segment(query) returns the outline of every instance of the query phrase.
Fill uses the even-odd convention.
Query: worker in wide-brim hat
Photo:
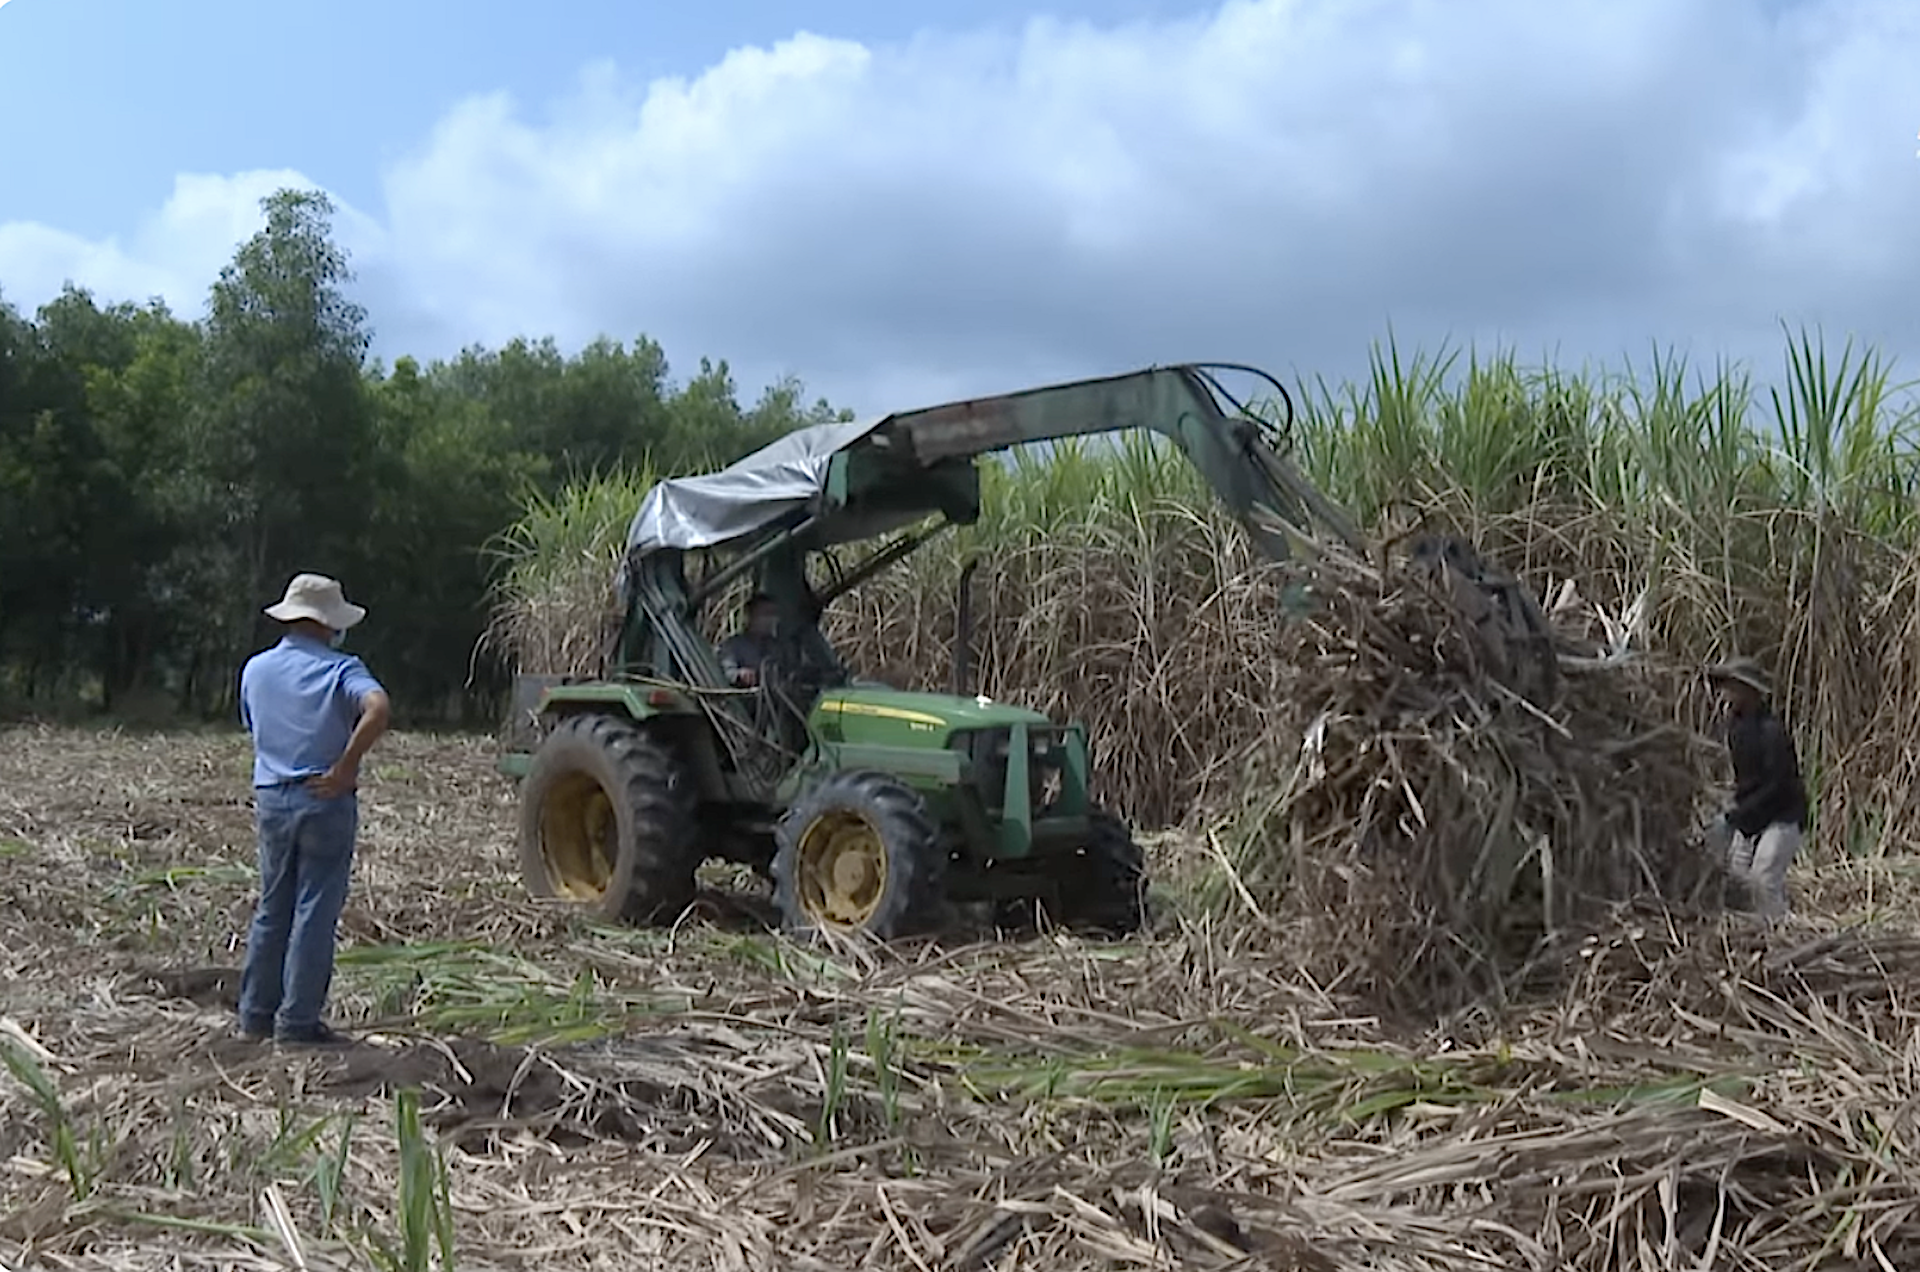
[[[1785,881],[1789,866],[1801,847],[1808,822],[1809,805],[1792,736],[1771,707],[1771,685],[1762,667],[1752,658],[1738,658],[1709,666],[1706,676],[1718,691],[1727,711],[1727,742],[1735,777],[1734,802],[1723,818],[1729,835],[1728,870],[1764,915],[1773,918],[1787,913]]]
[[[239,1031],[247,1039],[329,1045],[345,1040],[321,1019],[333,971],[337,924],[349,887],[358,823],[357,785],[360,762],[389,726],[389,696],[359,658],[340,649],[346,633],[367,617],[365,608],[347,601],[338,580],[304,572],[291,579],[281,600],[265,608],[265,614],[286,626],[281,641],[247,660],[240,677],[241,717],[254,745],[253,779],[261,890],[251,924],[239,1004]]]

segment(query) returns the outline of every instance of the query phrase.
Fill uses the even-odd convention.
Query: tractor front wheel
[[[538,749],[522,787],[518,850],[525,885],[533,896],[576,902],[602,919],[646,924],[673,920],[693,901],[697,864],[691,785],[668,747],[629,719],[592,713],[562,720]]]
[[[863,931],[884,940],[928,932],[940,926],[945,910],[945,852],[919,794],[895,778],[881,772],[849,771],[829,775],[803,793],[780,820],[776,829],[777,849],[772,868],[776,898],[788,931]]]

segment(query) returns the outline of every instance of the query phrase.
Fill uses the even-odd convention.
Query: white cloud
[[[385,175],[385,206],[344,220],[383,351],[447,354],[463,343],[551,333],[572,346],[598,333],[656,336],[682,368],[703,353],[730,358],[747,390],[784,371],[859,407],[886,407],[1151,361],[1218,356],[1331,375],[1352,373],[1391,322],[1404,342],[1504,338],[1526,355],[1614,358],[1669,341],[1775,363],[1781,319],[1855,333],[1909,359],[1920,354],[1920,160],[1920,7],[1895,0],[1485,0],[1234,0],[1201,19],[1104,27],[1036,20],[1016,35],[933,36],[874,48],[808,34],[731,55],[696,77],[634,86],[609,67],[589,68],[575,98],[533,120],[504,95],[467,100]],[[257,198],[292,173],[183,178],[158,215],[124,242],[91,243],[40,226],[0,225],[0,284],[16,303],[39,303],[68,275],[109,295],[163,294],[188,311],[257,217]]]
[[[238,247],[262,226],[261,200],[280,188],[321,188],[296,170],[265,170],[230,176],[182,174],[157,213],[143,220],[125,243],[115,236],[99,242],[35,223],[0,223],[0,293],[17,306],[32,307],[54,297],[67,281],[93,289],[103,300],[143,302],[158,296],[183,315],[200,313],[207,290]],[[367,216],[345,207],[335,217],[335,239],[352,252],[382,251],[385,235]]]

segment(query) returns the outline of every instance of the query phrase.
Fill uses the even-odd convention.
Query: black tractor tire
[[[585,714],[561,720],[537,750],[521,788],[519,855],[524,884],[532,896],[576,901],[599,919],[637,924],[667,923],[677,918],[694,899],[699,861],[692,787],[684,769],[668,747],[632,720],[609,714]]]
[[[1058,901],[1042,908],[1052,922],[1066,928],[1118,937],[1129,936],[1147,924],[1145,855],[1124,821],[1111,813],[1096,809],[1090,816],[1090,831],[1086,843],[1073,854],[1061,857],[1051,872],[1057,888]]]
[[[946,871],[948,854],[918,792],[888,773],[851,769],[826,776],[801,794],[778,821],[772,870],[776,898],[786,930],[798,934],[829,930],[863,932],[883,940],[933,933],[947,922]]]

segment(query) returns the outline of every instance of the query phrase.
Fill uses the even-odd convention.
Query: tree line
[[[262,201],[266,222],[221,271],[199,319],[182,319],[161,302],[105,304],[71,284],[29,319],[0,297],[0,707],[32,713],[74,709],[212,717],[232,712],[239,665],[272,637],[262,610],[300,570],[336,575],[375,618],[349,638],[396,696],[396,714],[414,723],[483,724],[499,710],[507,674],[481,647],[494,570],[488,547],[533,495],[553,495],[569,481],[644,462],[669,472],[724,464],[797,426],[846,416],[787,380],[743,408],[726,363],[701,359],[698,374],[676,385],[658,343],[601,339],[566,357],[550,339],[468,348],[449,361],[372,361],[367,313],[349,299],[351,262],[331,236],[332,202],[316,191],[281,190]]]

